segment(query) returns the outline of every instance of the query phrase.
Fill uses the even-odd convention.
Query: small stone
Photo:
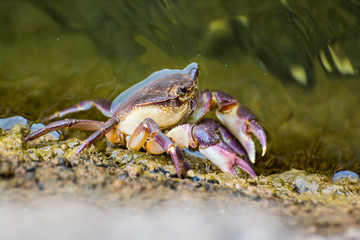
[[[317,182],[310,179],[307,179],[303,177],[299,176],[294,181],[294,183],[299,193],[304,193],[310,190],[311,192],[315,193],[317,192],[319,188],[319,184]]]
[[[115,189],[120,189],[126,185],[126,182],[124,180],[120,179],[116,179],[112,184],[112,188]]]
[[[256,201],[260,200],[260,196],[256,193],[254,193],[250,195],[250,197],[251,199]]]
[[[26,125],[27,125],[27,121],[24,117],[20,116],[13,116],[15,117],[3,118],[5,119],[0,119],[0,128],[2,128],[4,130],[9,130],[14,126],[17,124]]]
[[[54,150],[54,154],[59,157],[64,155],[65,153],[63,149],[59,148],[55,148]]]
[[[142,167],[138,166],[132,166],[128,165],[126,169],[128,173],[131,178],[136,178],[143,174],[143,170]]]
[[[352,178],[359,179],[359,175],[357,173],[346,170],[347,171],[340,171],[334,174],[333,179],[335,181],[342,179],[348,178],[348,179]]]
[[[44,183],[40,182],[42,183],[39,183],[38,188],[40,190],[44,190],[45,186],[44,187]]]
[[[199,180],[201,179],[197,176],[195,176],[191,179],[195,182],[201,181]]]
[[[13,170],[12,165],[11,163],[7,161],[2,161],[4,162],[0,162],[0,176],[4,178],[8,178],[14,175],[14,168]]]

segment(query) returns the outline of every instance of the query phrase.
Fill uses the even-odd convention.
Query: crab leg
[[[255,163],[255,144],[251,137],[254,136],[257,138],[262,146],[262,155],[264,155],[267,147],[266,140],[266,136],[265,132],[258,122],[257,118],[250,110],[243,106],[235,99],[230,95],[221,91],[212,91],[206,90],[200,93],[198,100],[198,107],[191,116],[189,121],[194,123],[202,118],[208,112],[217,106],[216,116],[226,127],[240,142],[245,148],[251,162]]]
[[[187,171],[188,169],[187,165],[184,162],[184,157],[182,152],[180,148],[168,137],[161,131],[158,125],[152,118],[147,118],[143,121],[142,121],[131,136],[127,144],[127,147],[132,150],[138,150],[145,144],[146,140],[150,137],[156,141],[156,143],[160,145],[167,153],[171,155],[172,160],[175,166],[178,177],[181,178],[185,173],[181,170]]]
[[[25,139],[25,141],[27,141],[35,139],[44,135],[52,131],[55,131],[66,127],[69,128],[85,130],[91,131],[95,131],[99,129],[103,123],[103,122],[91,120],[75,119],[64,119],[66,120],[62,120],[54,122],[53,122],[42,128],[37,130],[37,131],[30,133]]]
[[[183,148],[193,147],[198,147],[201,154],[203,155],[212,162],[224,172],[227,172],[235,176],[237,176],[236,172],[234,171],[233,166],[238,166],[254,178],[256,178],[256,174],[252,169],[250,163],[239,156],[232,147],[230,147],[227,143],[223,142],[220,136],[212,126],[208,126],[205,122],[198,125],[192,124],[187,124],[181,125],[169,131],[167,135],[177,144]]]
[[[80,146],[76,151],[78,153],[82,151],[85,148],[89,146],[95,142],[100,138],[107,133],[112,129],[119,123],[119,119],[117,118],[110,118],[109,120],[104,123],[91,135],[86,139],[84,140]]]
[[[108,117],[110,117],[111,116],[110,111],[111,102],[107,100],[103,99],[98,99],[100,100],[90,100],[81,102],[73,106],[57,112],[41,120],[43,122],[51,120],[55,118],[63,117],[65,115],[72,113],[88,110],[94,106],[99,109],[102,113],[104,115]]]

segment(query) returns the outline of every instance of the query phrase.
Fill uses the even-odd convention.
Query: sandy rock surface
[[[201,239],[239,238],[244,239],[298,239],[360,239],[360,186],[359,179],[347,178],[334,181],[327,176],[294,169],[282,173],[260,177],[256,181],[240,171],[238,178],[222,173],[209,162],[196,157],[186,156],[192,167],[186,179],[178,179],[170,157],[165,155],[154,156],[144,152],[133,152],[113,146],[100,149],[94,146],[79,154],[74,153],[81,140],[76,138],[56,141],[41,140],[28,143],[24,142],[24,137],[29,133],[29,128],[23,125],[16,125],[8,131],[2,130],[0,134],[0,224],[2,234],[9,239],[35,239],[53,237],[54,231],[61,230],[55,239],[62,239],[69,236],[74,239],[81,237],[96,239],[100,237],[117,238],[124,236],[139,239],[164,239],[173,236],[178,239],[190,237]]]

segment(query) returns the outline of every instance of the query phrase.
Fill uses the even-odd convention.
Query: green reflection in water
[[[316,171],[321,170],[331,172],[335,170],[347,169],[359,172],[360,112],[358,108],[360,103],[359,58],[359,4],[354,1],[327,1],[323,3],[283,1],[203,1],[63,1],[59,2],[6,0],[0,3],[0,117],[21,115],[31,120],[39,119],[55,111],[85,99],[104,98],[114,99],[119,93],[157,70],[164,68],[182,68],[192,61],[198,62],[201,68],[200,87],[223,90],[233,95],[255,112],[269,132],[271,140],[270,154],[256,166],[265,173],[276,172],[293,167]],[[95,111],[79,114],[82,118],[105,119]]]

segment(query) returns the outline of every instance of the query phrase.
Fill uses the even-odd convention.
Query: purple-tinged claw
[[[218,167],[224,172],[227,172],[235,176],[237,176],[236,172],[234,171],[233,166],[238,166],[243,170],[256,179],[257,177],[255,173],[249,164],[244,160],[235,154],[229,146],[222,142],[217,143],[219,144],[214,145],[204,148],[200,148],[199,150],[201,154],[202,154]]]
[[[234,150],[220,139],[216,132],[213,128],[209,127],[204,124],[202,124],[193,128],[193,135],[196,141],[199,145],[199,152],[203,155],[223,171],[230,173],[235,176],[237,176],[234,170],[233,171],[233,166],[238,166],[249,174],[254,178],[256,178],[256,175],[252,169],[250,164],[246,161],[238,156]]]
[[[257,118],[250,110],[243,106],[242,106],[230,95],[220,91],[213,91],[213,100],[218,104],[218,109],[216,112],[217,117],[226,127],[240,142],[245,148],[251,162],[254,163],[256,150],[254,141],[252,140],[252,136],[255,136],[259,141],[262,146],[262,156],[266,153],[267,146],[266,141],[266,136],[265,132],[258,122]]]
[[[230,147],[241,157],[249,163],[250,163],[247,153],[245,149],[239,142],[230,132],[229,130],[220,124],[216,121],[212,119],[206,118],[207,119],[202,119],[199,123],[199,124],[203,124],[217,131],[223,141]]]
[[[262,147],[262,156],[264,156],[266,152],[267,149],[266,136],[265,132],[258,122],[254,120],[253,120],[248,123],[248,132],[252,133],[259,141]]]
[[[234,166],[235,165],[239,167],[250,175],[255,179],[257,179],[257,177],[255,173],[249,164],[243,159],[239,157],[236,157]],[[233,174],[234,175],[237,173]]]
[[[251,162],[254,163],[255,161],[255,155],[256,151],[254,142],[252,139],[252,134],[258,139],[262,146],[262,155],[264,155],[266,151],[266,136],[264,131],[255,118],[249,119],[251,116],[248,112],[245,116],[238,113],[244,109],[239,107],[237,112],[235,107],[231,111],[224,113],[218,110],[216,114],[218,118],[227,128],[240,142],[244,147],[248,155]]]

